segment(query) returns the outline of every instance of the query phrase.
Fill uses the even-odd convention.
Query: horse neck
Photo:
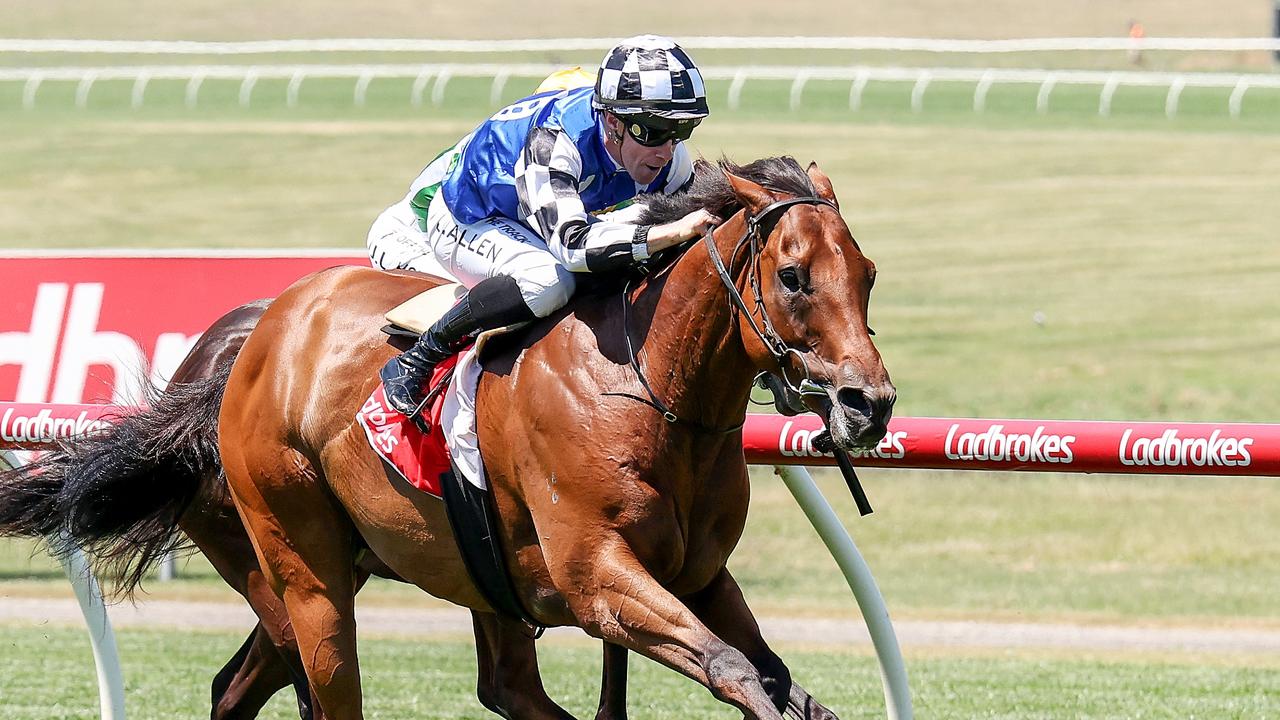
[[[657,289],[651,324],[643,342],[643,368],[655,390],[678,417],[716,428],[731,427],[743,422],[755,369],[743,346],[727,293],[711,260],[704,241],[698,241],[680,257]],[[725,263],[731,263],[734,245],[746,229],[742,213],[738,213],[714,232],[713,238]],[[746,264],[745,260],[730,269],[731,276],[739,281]]]

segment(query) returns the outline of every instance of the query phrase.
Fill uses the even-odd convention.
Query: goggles
[[[620,116],[628,135],[641,145],[647,147],[656,147],[671,141],[678,143],[688,140],[701,121],[701,118],[674,119],[664,118],[657,116],[645,115],[641,117]]]

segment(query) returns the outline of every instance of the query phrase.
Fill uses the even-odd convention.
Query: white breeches
[[[427,232],[421,232],[407,200],[390,207],[379,216],[370,231],[367,241],[372,264],[383,269],[410,269],[456,279],[468,288],[489,277],[505,275],[515,278],[525,302],[536,316],[544,317],[564,306],[572,295],[575,285],[574,275],[556,260],[540,237],[518,222],[501,217],[489,218],[473,224],[459,224],[449,211],[442,194],[437,193],[427,210]]]

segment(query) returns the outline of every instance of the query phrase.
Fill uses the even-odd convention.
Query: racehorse
[[[875,267],[862,253],[840,215],[829,179],[812,164],[807,172],[788,157],[699,171],[691,191],[669,201],[654,198],[647,222],[662,222],[700,206],[730,220],[611,303],[593,295],[490,344],[477,394],[479,436],[505,560],[521,605],[542,625],[575,625],[612,644],[640,653],[690,677],[751,718],[777,718],[791,697],[791,676],[768,647],[725,564],[744,527],[749,489],[740,435],[753,376],[763,369],[794,380],[812,410],[825,416],[835,445],[846,450],[869,449],[883,436],[896,395],[865,322]],[[493,610],[469,579],[441,504],[409,487],[373,453],[353,416],[376,385],[376,371],[393,351],[377,331],[386,310],[424,290],[430,281],[362,268],[336,268],[302,278],[272,303],[248,337],[227,381],[219,415],[219,447],[229,487],[269,584],[284,603],[314,696],[329,718],[363,717],[353,613],[360,555],[366,546],[397,576],[437,596],[485,613]]]
[[[124,590],[132,588],[172,539],[175,523],[200,547],[227,581],[247,598],[263,621],[213,682],[213,718],[252,717],[274,691],[292,682],[298,692],[301,716],[309,719],[313,708],[287,615],[275,595],[265,588],[250,543],[223,490],[208,416],[218,408],[227,369],[266,305],[261,301],[232,311],[209,328],[173,377],[168,393],[154,398],[150,409],[129,416],[106,433],[70,444],[62,453],[50,453],[41,464],[0,481],[0,533],[33,535],[62,529],[100,560],[134,561],[125,577]],[[479,667],[478,692],[484,706],[507,717],[569,717],[542,691],[532,641],[520,631],[519,624],[487,613],[474,613]],[[625,718],[626,650],[606,643],[604,681],[598,718]],[[802,718],[833,717],[796,684],[791,685],[790,715]],[[785,666],[762,645],[750,660],[768,676],[765,683],[785,687]],[[394,576],[373,554],[364,552],[357,567],[357,586],[370,573]]]

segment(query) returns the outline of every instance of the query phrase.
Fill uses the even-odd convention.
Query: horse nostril
[[[872,413],[872,404],[864,392],[860,389],[852,387],[842,387],[837,392],[837,400],[842,406],[859,414],[865,417],[870,417]]]

